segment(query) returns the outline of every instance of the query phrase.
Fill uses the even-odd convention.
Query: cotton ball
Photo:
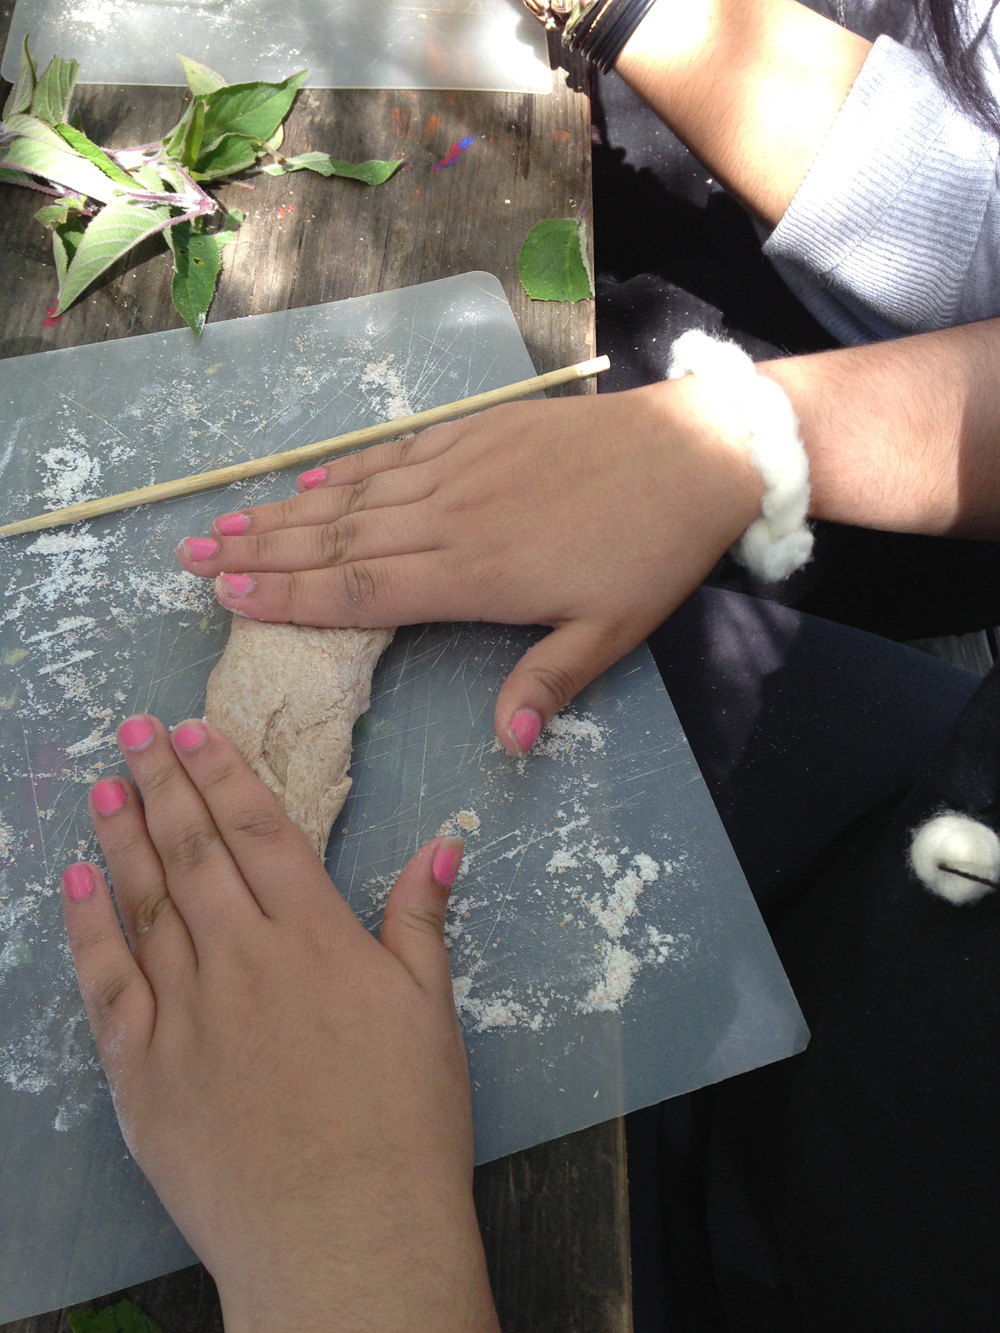
[[[996,887],[1000,869],[1000,839],[993,830],[965,815],[953,812],[946,812],[929,819],[914,832],[909,858],[912,869],[927,889],[956,905],[972,904]]]

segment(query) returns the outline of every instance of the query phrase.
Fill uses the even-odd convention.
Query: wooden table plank
[[[286,151],[322,150],[349,160],[404,155],[407,166],[379,189],[300,173],[281,178],[259,177],[252,192],[231,184],[218,192],[224,203],[244,209],[248,219],[226,252],[211,321],[331,301],[483,268],[499,276],[538,371],[594,355],[594,306],[531,303],[516,280],[516,253],[529,227],[542,218],[575,215],[590,200],[590,124],[585,71],[554,72],[552,96],[491,93],[309,90],[301,94],[286,124]],[[624,1133],[622,1121],[613,1121],[482,1167],[476,1171],[476,1202],[504,1333],[626,1333],[631,1327]],[[159,241],[123,261],[55,326],[43,328],[44,312],[55,301],[56,285],[48,234],[31,217],[43,200],[27,190],[0,186],[0,356],[15,356],[181,326],[169,300],[170,263]],[[172,126],[186,98],[178,88],[81,88],[78,102],[90,137],[111,147],[146,141]],[[130,1289],[128,1294],[169,1333],[217,1333],[223,1328],[213,1283],[198,1266]],[[62,1310],[5,1325],[0,1333],[61,1333],[69,1327]],[[472,134],[476,142],[454,167],[433,171],[453,143]],[[0,8],[0,41],[4,40],[12,6]],[[555,392],[593,392],[593,383]]]

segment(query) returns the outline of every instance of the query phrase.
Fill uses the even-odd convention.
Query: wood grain
[[[500,278],[538,372],[594,356],[593,302],[571,306],[530,302],[516,278],[516,253],[530,226],[544,218],[574,216],[590,201],[590,122],[584,70],[554,71],[552,95],[375,91],[304,91],[287,121],[285,152],[320,150],[348,160],[405,156],[406,166],[381,188],[301,173],[256,179],[252,192],[231,184],[218,192],[224,203],[245,210],[248,220],[225,252],[220,287],[208,319],[228,319],[366,294],[481,269]],[[626,1333],[631,1326],[623,1122],[614,1121],[481,1167],[476,1172],[476,1200],[504,1333]],[[48,234],[31,218],[42,200],[27,190],[0,185],[0,356],[7,357],[181,327],[169,299],[170,263],[161,241],[155,241],[120,263],[53,327],[42,327],[46,310],[55,301],[56,285]],[[186,96],[179,88],[81,88],[79,104],[90,137],[109,146],[148,141],[175,123]],[[221,1333],[221,1317],[211,1278],[200,1266],[143,1284],[127,1292],[168,1333]],[[65,1310],[4,1325],[0,1333],[66,1333]],[[433,171],[454,142],[473,134],[476,142],[454,167]],[[5,40],[11,5],[0,7],[0,41]],[[592,380],[553,393],[592,392]]]

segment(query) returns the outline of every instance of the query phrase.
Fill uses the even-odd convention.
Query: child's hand
[[[431,621],[470,620],[552,625],[554,631],[531,648],[509,677],[496,699],[496,734],[511,754],[527,750],[543,724],[601,671],[636,646],[683,601],[760,511],[762,485],[745,449],[745,430],[720,419],[693,377],[623,393],[512,404],[335,461],[300,478],[301,494],[285,502],[220,517],[211,537],[186,539],[177,552],[189,572],[215,577],[221,603],[252,618],[309,625],[380,627]]]
[[[421,849],[402,872],[386,907],[380,943],[368,935],[334,888],[311,848],[222,735],[200,721],[185,722],[169,737],[161,724],[145,716],[124,722],[118,737],[139,791],[115,778],[94,787],[90,809],[113,881],[124,937],[100,871],[82,863],[65,871],[63,895],[69,938],[87,1011],[128,1145],[172,1216],[218,1282],[227,1330],[296,1333],[363,1329],[497,1330],[472,1199],[472,1131],[466,1059],[454,1007],[443,929],[448,890],[462,856],[459,839],[438,839]]]

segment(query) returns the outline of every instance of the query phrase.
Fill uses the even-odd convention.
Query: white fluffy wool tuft
[[[946,811],[931,818],[914,831],[909,856],[910,864],[914,872],[928,890],[956,905],[968,905],[978,901],[995,887],[1000,876],[1000,839],[992,829],[966,815]]]
[[[748,433],[747,448],[750,459],[765,484],[762,512],[733,547],[732,554],[754,574],[769,582],[779,582],[807,563],[812,554],[813,535],[807,524],[809,501],[808,459],[799,432],[798,420],[787,394],[776,382],[758,374],[751,358],[733,342],[715,338],[700,330],[689,330],[674,341],[668,378],[674,379],[690,373],[706,384],[719,401],[728,402],[745,422]]]

